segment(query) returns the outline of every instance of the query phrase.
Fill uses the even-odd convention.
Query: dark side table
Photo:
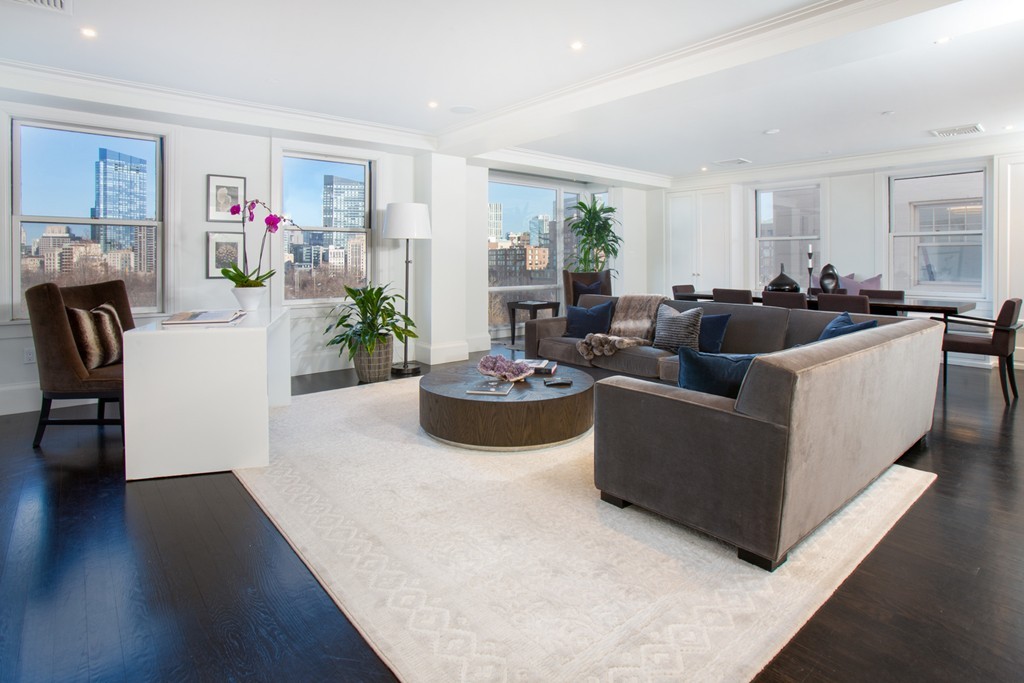
[[[525,310],[529,311],[531,320],[536,319],[538,310],[550,309],[553,311],[552,316],[557,317],[559,313],[560,303],[556,301],[523,300],[525,301],[512,301],[507,303],[511,330],[511,345],[515,345],[516,325],[516,310]]]

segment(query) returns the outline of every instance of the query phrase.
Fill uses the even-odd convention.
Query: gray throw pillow
[[[698,350],[699,346],[700,329],[703,312],[703,308],[695,308],[680,312],[669,306],[662,304],[658,309],[653,346],[660,349],[676,352],[682,347]]]

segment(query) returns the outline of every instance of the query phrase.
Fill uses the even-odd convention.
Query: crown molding
[[[604,184],[646,190],[665,189],[671,186],[671,178],[665,175],[556,155],[515,148],[509,148],[479,155],[469,160],[470,165],[485,165],[490,169],[555,176],[570,181]]]
[[[89,103],[89,110],[114,115],[147,118],[175,123],[226,130],[353,141],[391,150],[414,151],[435,150],[436,139],[423,133],[316,113],[210,96],[20,62],[0,58],[0,96],[14,101],[66,108],[81,107],[82,103]]]

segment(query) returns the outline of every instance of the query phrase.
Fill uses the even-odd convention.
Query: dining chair
[[[863,295],[831,294],[822,294],[817,295],[817,302],[818,310],[825,311],[859,313],[870,314],[870,305],[868,297]]]
[[[685,284],[681,285],[673,285],[672,288],[673,298],[676,300],[691,300],[696,298],[688,295],[695,294],[695,286],[691,284]]]
[[[762,305],[794,309],[807,309],[808,307],[806,294],[802,292],[785,292],[764,290],[761,295]]]
[[[50,425],[122,425],[122,419],[105,418],[105,407],[108,402],[123,403],[123,366],[121,360],[121,331],[135,328],[124,280],[117,280],[88,285],[59,287],[54,283],[44,283],[28,288],[24,293],[33,337],[42,401],[33,447],[39,447],[46,427]],[[64,399],[99,399],[96,419],[53,419],[49,417],[52,401]]]
[[[712,291],[714,302],[746,304],[753,304],[753,299],[752,291],[748,290],[721,288],[714,288]]]
[[[932,319],[947,322],[947,329],[943,339],[943,389],[945,390],[948,371],[948,352],[994,356],[998,357],[1000,382],[1005,403],[1010,404],[1010,400],[1007,383],[1012,390],[1014,401],[1018,396],[1014,372],[1013,356],[1015,347],[1016,331],[1022,326],[1019,321],[1022,300],[1018,298],[1012,298],[1003,303],[995,320],[959,314],[949,314],[945,319],[936,317]],[[948,323],[991,330],[991,335],[977,335],[948,331]]]
[[[824,292],[820,288],[814,287],[810,287],[807,292],[808,296],[816,296],[821,294]],[[832,294],[847,294],[848,290],[845,288],[837,288]]]

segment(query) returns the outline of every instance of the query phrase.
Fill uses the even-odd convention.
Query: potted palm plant
[[[592,196],[589,203],[581,201],[572,207],[574,214],[567,222],[568,227],[577,240],[576,253],[567,259],[563,277],[566,293],[566,300],[569,305],[575,304],[578,297],[574,295],[573,282],[583,286],[584,292],[594,288],[594,293],[611,293],[611,272],[606,267],[608,259],[617,256],[621,242],[621,237],[615,233],[614,227],[619,221],[614,218],[615,208],[599,203],[596,197]]]
[[[413,320],[397,309],[395,303],[405,298],[400,295],[387,293],[385,286],[366,285],[360,288],[345,287],[348,300],[332,309],[327,317],[336,318],[325,330],[324,334],[336,333],[326,346],[339,345],[339,356],[347,350],[349,359],[353,361],[359,381],[365,383],[384,381],[389,377],[392,360],[394,337],[403,343],[409,338],[416,338]]]

